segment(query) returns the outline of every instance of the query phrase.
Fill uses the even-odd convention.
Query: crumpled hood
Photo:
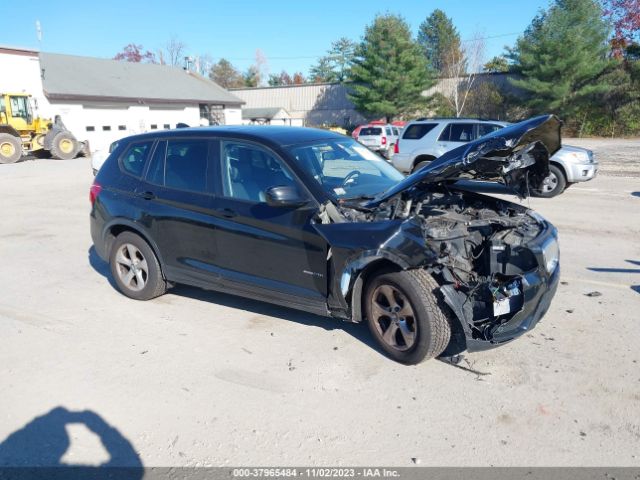
[[[365,204],[366,207],[374,207],[388,199],[419,184],[429,184],[462,179],[470,179],[501,182],[512,189],[522,198],[527,197],[531,189],[538,189],[548,173],[549,158],[561,147],[561,121],[554,115],[542,115],[514,124],[459,147],[448,152]]]

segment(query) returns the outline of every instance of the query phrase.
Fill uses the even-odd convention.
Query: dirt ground
[[[377,351],[366,328],[236,297],[182,286],[151,302],[135,302],[115,292],[106,265],[93,253],[88,225],[88,191],[92,178],[88,158],[64,162],[39,160],[0,166],[0,383],[0,464],[100,464],[160,466],[299,465],[640,466],[640,353],[638,346],[640,299],[640,186],[640,141],[565,141],[570,144],[592,146],[603,166],[596,180],[573,186],[558,198],[524,201],[558,226],[561,245],[562,283],[546,317],[531,333],[499,349],[467,355],[459,368],[436,360],[409,367],[392,362]]]

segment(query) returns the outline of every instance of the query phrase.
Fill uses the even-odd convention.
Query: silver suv
[[[488,120],[453,118],[424,118],[407,123],[401,137],[396,143],[392,164],[403,173],[410,173],[419,169],[448,151],[473,140],[510,125],[508,122]],[[572,183],[590,180],[596,176],[598,165],[591,150],[565,145],[550,158],[549,174],[540,190],[536,192],[537,196],[552,197],[562,193],[566,187]]]
[[[390,159],[393,153],[399,135],[399,131],[398,127],[389,124],[385,125],[374,125],[367,125],[361,128],[356,139],[372,151],[382,154],[385,158]]]

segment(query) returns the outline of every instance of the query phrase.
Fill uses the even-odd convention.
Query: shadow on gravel
[[[375,340],[371,335],[366,325],[343,321],[277,305],[250,299],[243,297],[179,284],[172,288],[169,293],[180,296],[246,311],[261,315],[265,315],[308,326],[321,328],[328,331],[339,329],[344,331],[380,354],[385,355],[383,350],[379,348]],[[89,263],[96,272],[105,277],[113,288],[117,290],[116,285],[111,275],[109,265],[100,258],[92,245],[88,253]]]
[[[118,478],[141,479],[144,473],[142,462],[131,443],[115,428],[93,411],[70,411],[63,407],[57,407],[43,415],[35,418],[22,428],[12,433],[0,443],[0,478],[7,467],[33,467],[34,473],[42,476],[29,477],[29,468],[15,471],[16,477],[10,478],[76,478],[80,472],[88,475],[81,478],[102,478],[100,473],[104,468],[128,467],[119,472]],[[65,426],[75,424],[83,425],[98,437],[109,457],[108,461],[97,466],[78,465],[62,463],[62,459],[72,443]],[[44,467],[56,467],[45,470]]]
[[[640,274],[640,268],[616,268],[594,267],[588,267],[586,269],[594,272],[615,273],[636,273]],[[628,260],[624,260],[629,264],[637,266],[640,266],[640,261]],[[640,293],[640,285],[633,285],[629,287],[637,293]]]

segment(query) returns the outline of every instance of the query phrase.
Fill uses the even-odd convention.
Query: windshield
[[[308,172],[326,191],[339,199],[356,198],[371,198],[401,181],[405,177],[384,160],[354,140],[348,139],[335,140],[316,142],[290,147],[289,151],[301,167]]]

